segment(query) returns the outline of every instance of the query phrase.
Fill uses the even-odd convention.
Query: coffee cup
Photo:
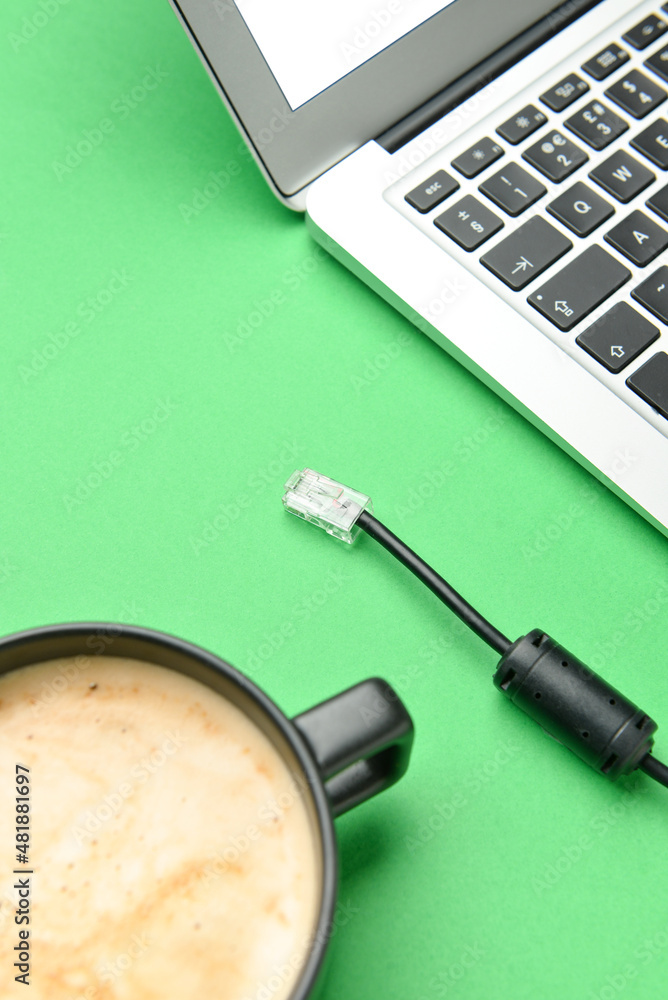
[[[38,628],[0,639],[0,773],[14,775],[10,807],[0,811],[0,843],[15,843],[11,873],[0,872],[0,963],[14,970],[11,997],[29,983],[33,1000],[176,1000],[200,994],[226,1000],[313,1000],[320,991],[329,944],[336,921],[338,862],[333,819],[398,781],[408,765],[413,736],[411,717],[391,687],[379,678],[367,679],[290,719],[250,679],[213,654],[168,634],[126,625],[83,623]]]

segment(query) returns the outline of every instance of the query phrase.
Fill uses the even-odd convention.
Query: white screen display
[[[334,0],[285,0],[281,3],[271,0],[235,0],[238,8],[292,110],[298,108],[432,16],[451,4],[454,0]]]

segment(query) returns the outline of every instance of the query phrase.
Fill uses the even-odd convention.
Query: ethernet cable
[[[311,469],[296,470],[286,483],[283,504],[288,511],[323,528],[330,534],[351,544],[363,530],[401,562],[471,629],[501,656],[493,678],[495,686],[551,735],[600,773],[613,780],[638,768],[668,788],[668,767],[651,755],[657,724],[643,711],[540,629],[535,629],[513,642],[503,635],[423,560],[374,516],[372,503],[369,497]]]

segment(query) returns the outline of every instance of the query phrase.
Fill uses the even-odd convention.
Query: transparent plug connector
[[[286,491],[282,499],[285,508],[292,513],[323,528],[330,534],[348,543],[352,543],[360,531],[356,521],[363,510],[373,511],[372,503],[369,497],[310,469],[295,470],[285,484]]]

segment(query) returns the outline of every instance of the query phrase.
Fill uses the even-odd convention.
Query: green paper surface
[[[317,246],[300,216],[279,205],[266,186],[166,0],[97,4],[89,0],[20,1],[0,10],[0,85],[3,96],[0,291],[2,301],[0,602],[3,634],[60,621],[122,621],[167,631],[211,650],[247,673],[291,716],[371,674],[394,683],[416,721],[412,766],[399,785],[337,821],[341,863],[340,915],[323,999],[606,1000],[663,996],[668,975],[668,877],[665,864],[668,792],[639,773],[614,785],[596,775],[503,699],[490,683],[497,657],[369,537],[349,548],[282,511],[282,485],[294,468],[309,466],[372,496],[377,515],[512,639],[541,626],[658,720],[657,757],[668,760],[668,687],[665,682],[668,591],[667,540]]]

